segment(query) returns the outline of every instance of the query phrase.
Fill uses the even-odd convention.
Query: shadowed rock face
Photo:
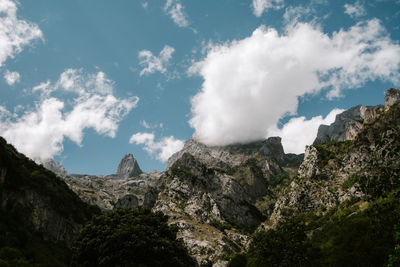
[[[139,176],[142,172],[136,160],[133,156],[132,154],[127,154],[121,161],[117,169],[117,171],[116,175],[121,178],[126,178]]]
[[[330,125],[320,125],[317,136],[313,144],[314,145],[335,141],[339,141],[354,140],[357,135],[361,130],[363,128],[364,122],[369,123],[375,118],[383,111],[383,105],[372,106],[368,106],[358,105],[337,115],[335,121]]]
[[[318,145],[324,143],[335,141],[339,141],[354,140],[359,132],[364,128],[364,123],[370,123],[380,115],[383,112],[388,110],[392,106],[400,103],[400,87],[398,90],[391,88],[386,91],[384,105],[368,106],[359,105],[349,109],[337,115],[335,121],[330,125],[320,125],[316,139],[314,141],[313,145]]]

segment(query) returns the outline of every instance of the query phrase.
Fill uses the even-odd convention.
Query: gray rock
[[[358,105],[337,115],[335,121],[330,125],[320,125],[318,131],[317,136],[312,145],[316,145],[333,141],[338,141],[353,140],[361,130],[363,128],[364,122],[369,122],[376,118],[383,108],[382,105],[372,106],[368,106]]]
[[[127,154],[121,161],[117,169],[116,176],[120,177],[121,178],[126,178],[139,176],[142,172],[136,160],[133,156],[132,154]]]
[[[138,199],[135,195],[129,194],[125,195],[122,198],[118,199],[114,206],[114,208],[124,208],[122,209],[131,208],[137,208],[139,207],[139,203]]]

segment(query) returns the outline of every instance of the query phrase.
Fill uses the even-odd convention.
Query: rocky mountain
[[[124,157],[118,167],[116,174],[107,176],[64,175],[63,179],[85,202],[99,206],[103,211],[118,208],[148,208],[169,215],[169,224],[178,227],[178,234],[200,266],[227,266],[229,256],[245,252],[252,246],[251,235],[254,231],[272,230],[299,216],[306,218],[307,236],[311,241],[315,236],[318,251],[331,245],[324,238],[330,234],[324,231],[334,219],[339,224],[345,220],[350,221],[357,216],[368,222],[375,211],[388,220],[382,226],[385,245],[383,245],[376,257],[380,263],[390,241],[394,217],[381,211],[389,212],[378,199],[385,199],[400,187],[400,90],[390,89],[386,93],[384,106],[357,106],[337,115],[335,122],[330,125],[321,125],[313,145],[307,147],[305,155],[284,154],[279,136],[256,142],[218,147],[209,147],[192,139],[188,140],[182,150],[172,155],[167,164],[165,172],[142,173],[135,159],[129,154]],[[343,262],[339,261],[334,264],[325,261],[326,266],[343,266]],[[323,250],[327,258],[336,253]],[[367,236],[372,228],[367,228]],[[342,231],[348,235],[352,233]]]
[[[297,178],[293,180],[278,199],[273,212],[266,226],[271,227],[288,217],[303,213],[311,212],[324,214],[332,208],[348,202],[366,201],[384,196],[400,185],[400,105],[400,90],[391,89],[386,92],[384,109],[380,106],[368,108],[374,116],[364,117],[364,122],[359,122],[360,126],[347,141],[337,140],[343,142],[331,142],[307,147],[304,160],[299,169]],[[349,118],[342,114],[338,115],[336,121],[329,127],[335,131],[334,127],[340,124],[341,118]],[[354,114],[354,110],[360,110],[363,106],[359,106],[350,110],[347,114]],[[347,132],[352,128],[344,128]],[[344,129],[341,124],[340,130]]]
[[[245,145],[234,145],[222,147],[208,147],[191,139],[185,145],[183,149],[172,156],[168,162],[167,169],[162,178],[162,186],[153,210],[162,212],[170,217],[170,223],[178,226],[180,230],[178,234],[183,239],[189,250],[196,258],[200,265],[206,265],[211,263],[223,265],[227,263],[224,259],[224,255],[242,251],[247,247],[250,239],[248,235],[271,214],[274,203],[282,185],[296,169],[303,156],[286,155],[283,150],[280,138],[273,137],[266,140]]]
[[[134,158],[132,154],[127,154],[121,161],[117,169],[116,176],[123,178],[135,177],[139,176],[142,172],[135,158]]]
[[[370,122],[375,118],[381,113],[382,113],[384,108],[382,105],[374,106],[368,106],[358,105],[337,115],[334,122],[330,125],[320,125],[318,131],[317,136],[313,144],[318,145],[324,143],[335,141],[340,141],[353,140],[356,136],[359,131],[363,128],[364,124]]]

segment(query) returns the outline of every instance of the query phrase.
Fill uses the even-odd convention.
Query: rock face
[[[330,125],[320,125],[319,127],[317,136],[313,144],[316,145],[320,144],[334,141],[338,141],[353,140],[363,127],[364,123],[370,122],[375,118],[383,111],[383,107],[381,105],[375,106],[367,106],[359,105],[343,112],[337,115],[335,121]]]
[[[335,121],[330,125],[320,125],[317,136],[313,144],[314,145],[335,141],[339,141],[354,140],[357,135],[362,129],[365,124],[370,123],[380,115],[384,110],[386,111],[393,105],[400,103],[400,90],[392,88],[386,91],[384,105],[370,106],[366,106],[360,105],[349,109],[340,114],[337,115]]]
[[[122,178],[136,177],[139,176],[142,172],[136,160],[133,156],[132,154],[127,154],[121,161],[117,169],[116,176]]]
[[[267,228],[276,226],[280,222],[291,216],[308,213],[323,214],[345,202],[355,203],[359,201],[367,202],[371,199],[375,199],[386,194],[400,185],[400,105],[395,101],[385,101],[385,106],[392,107],[377,115],[374,121],[364,124],[353,140],[309,146],[306,151],[305,158],[298,172],[298,178],[292,181],[277,200],[274,210],[269,220],[263,226]],[[400,96],[399,89],[395,92],[389,89],[390,95]]]
[[[101,176],[79,175],[68,175],[63,178],[70,188],[84,201],[89,204],[98,206],[103,210],[110,210],[116,207],[122,207],[121,205],[128,207],[136,206],[150,208],[154,205],[156,197],[158,193],[157,185],[162,174],[158,172],[153,172],[149,173],[143,173],[138,176],[122,179],[115,179],[115,176]],[[128,199],[124,199],[128,194],[130,199],[137,198],[137,205],[133,199],[128,206]]]
[[[224,255],[242,251],[248,246],[249,236],[242,233],[252,231],[263,221],[267,218],[272,211],[276,197],[279,193],[280,187],[284,182],[277,182],[277,177],[288,175],[289,170],[297,169],[296,163],[301,161],[304,155],[285,155],[279,137],[273,137],[266,140],[243,145],[233,145],[221,147],[208,147],[192,139],[187,141],[183,149],[175,154],[169,159],[166,171],[162,179],[162,186],[153,210],[161,211],[170,217],[170,223],[177,226],[179,231],[177,235],[183,239],[191,254],[195,256],[200,265],[206,265],[212,262],[223,265],[228,263],[224,260]]]

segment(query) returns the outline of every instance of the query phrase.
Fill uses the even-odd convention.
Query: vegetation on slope
[[[359,202],[352,205],[348,203],[335,208],[324,216],[317,216],[312,213],[299,215],[281,224],[277,228],[266,231],[261,231],[255,234],[249,251],[244,260],[242,255],[235,256],[232,260],[230,266],[386,266],[389,260],[397,262],[398,253],[396,244],[394,226],[399,221],[400,215],[400,189],[393,192],[386,197],[377,199],[372,202]]]
[[[97,209],[89,206],[82,202],[68,187],[64,182],[53,173],[44,168],[17,151],[13,146],[8,144],[4,139],[0,137],[0,198],[2,201],[0,208],[0,265],[3,266],[67,266],[70,258],[70,251],[66,244],[61,242],[55,242],[44,240],[44,233],[38,232],[34,230],[34,223],[31,216],[34,203],[29,199],[28,195],[40,198],[42,202],[49,206],[49,211],[66,218],[71,218],[76,224],[83,224]]]
[[[124,210],[116,210],[96,217],[84,227],[78,239],[74,249],[73,266],[195,266],[194,260],[189,255],[181,240],[176,239],[177,229],[173,227],[169,227],[167,223],[168,218],[161,213],[152,213],[148,211]]]

